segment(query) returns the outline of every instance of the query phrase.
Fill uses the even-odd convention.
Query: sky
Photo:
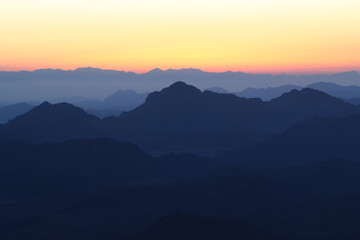
[[[228,71],[239,71],[259,73],[299,73],[336,72],[352,70],[360,71],[360,0],[174,0],[0,0],[0,70],[11,71],[50,68],[72,69],[88,66],[109,69],[132,71],[140,73],[156,68],[166,69],[195,68],[213,72]]]

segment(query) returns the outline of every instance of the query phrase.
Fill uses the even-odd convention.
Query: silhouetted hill
[[[254,109],[261,111],[262,107],[262,102],[258,99],[251,99],[239,98],[231,94],[219,94],[208,91],[202,92],[198,89],[194,87],[181,82],[177,82],[169,87],[162,90],[163,91],[150,93],[144,104],[133,110],[122,114],[118,119],[107,119],[109,125],[118,126],[122,129],[120,137],[127,136],[136,141],[148,142],[158,139],[180,134],[181,135],[202,132],[220,132],[232,130],[240,130],[245,128],[250,119],[254,119],[256,113]]]
[[[135,108],[144,103],[146,98],[148,94],[146,93],[138,93],[132,90],[119,90],[114,93],[106,98],[102,101],[94,102],[91,104],[87,103],[87,104],[80,103],[74,105],[78,106],[83,107],[85,111],[98,117],[103,118],[113,116],[119,116],[122,112],[129,111]]]
[[[131,240],[151,240],[155,239],[160,240],[196,240],[200,239],[215,240],[224,240],[222,239],[230,240],[234,239],[253,240],[269,240],[273,239],[279,240],[283,238],[237,219],[233,218],[202,217],[197,215],[191,214],[173,213],[160,219],[146,230],[128,239]]]
[[[153,137],[157,135],[164,136],[164,134],[170,135],[212,130],[212,131],[241,130],[247,129],[256,132],[280,132],[293,124],[317,115],[322,116],[343,116],[359,112],[355,106],[316,90],[304,89],[300,91],[296,90],[286,94],[269,102],[264,102],[259,99],[252,99],[240,98],[230,94],[219,94],[207,91],[202,92],[194,87],[184,83],[178,82],[159,92],[155,92],[149,95],[144,104],[133,110],[122,114],[118,120],[124,125],[129,125],[129,130],[133,125],[143,134],[152,136]],[[149,129],[152,133],[145,133]]]
[[[64,103],[68,103],[83,108],[87,108],[92,107],[97,105],[101,102],[99,99],[95,98],[86,98],[78,96],[74,96],[72,97],[56,98],[49,101],[52,104]]]
[[[268,101],[272,99],[280,96],[285,93],[295,89],[300,91],[303,87],[295,85],[284,85],[279,87],[257,88],[247,88],[240,92],[234,92],[234,94],[240,97],[253,98],[260,98],[266,101]],[[304,88],[309,88],[321,91],[338,98],[345,98],[343,99],[352,98],[356,98],[360,97],[360,87],[355,85],[351,86],[344,86],[329,82],[317,82],[308,85]]]
[[[269,102],[270,108],[271,122],[268,122],[274,127],[278,125],[279,127],[284,126],[288,127],[303,120],[309,119],[314,116],[332,117],[337,116],[345,116],[359,112],[358,108],[353,105],[320,91],[307,88],[300,90],[292,90],[291,92],[283,94],[281,97],[273,99]]]
[[[234,92],[234,94],[240,97],[251,98],[260,98],[265,101],[268,101],[274,98],[281,96],[281,95],[294,89],[298,90],[302,89],[302,87],[294,85],[284,85],[282,86],[277,87],[259,88],[247,88],[244,90],[240,92]]]
[[[147,96],[147,93],[144,93],[140,94],[132,90],[118,90],[118,91],[104,99],[102,103],[101,104],[102,106],[111,107],[123,106],[136,107],[142,104],[145,100]]]
[[[340,98],[359,98],[360,96],[360,87],[358,86],[342,86],[334,83],[326,82],[317,82],[319,83],[314,83],[307,86],[307,87],[328,93],[330,95]]]
[[[34,106],[31,105],[26,103],[16,103],[18,104],[7,105],[9,106],[0,107],[0,123],[5,123],[19,115],[23,114],[27,112],[33,108]]]
[[[32,109],[32,110],[9,121],[4,127],[11,136],[12,139],[21,140],[35,143],[67,140],[73,138],[88,138],[100,136],[102,135],[99,126],[101,120],[96,117],[88,114],[83,110],[70,104],[64,103],[55,104],[53,105],[47,102],[45,102],[40,105]]]
[[[243,164],[245,166],[268,167],[280,167],[296,165],[303,166],[307,166],[326,159],[334,157],[338,157],[355,161],[359,161],[360,157],[360,151],[356,144],[360,134],[360,114],[341,118],[328,118],[316,117],[293,126],[288,129],[283,133],[265,142],[246,149],[239,150],[223,157],[223,158],[235,163]]]
[[[87,99],[82,97],[78,97],[64,98],[54,99],[50,101],[52,104],[61,103],[69,103],[76,106],[83,108],[87,113],[95,115],[101,118],[112,116],[119,116],[122,112],[131,110],[137,107],[142,104],[145,100],[148,94],[146,93],[138,93],[132,90],[119,90],[107,97],[103,100],[95,99]]]

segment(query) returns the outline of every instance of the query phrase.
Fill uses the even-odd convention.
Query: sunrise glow
[[[282,72],[331,72],[353,70],[360,70],[360,0],[254,0],[250,1],[240,0],[156,0],[152,1],[142,0],[52,0],[5,0],[0,2],[0,70],[31,70],[41,68],[53,68],[72,69],[85,66],[140,72],[144,72],[157,67],[163,69],[176,68],[198,68],[209,71]]]

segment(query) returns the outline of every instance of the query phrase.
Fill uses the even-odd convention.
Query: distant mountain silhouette
[[[265,101],[268,101],[274,98],[281,96],[281,95],[294,89],[298,90],[302,89],[302,87],[294,85],[285,85],[278,87],[258,88],[248,88],[240,92],[236,92],[232,93],[240,97],[251,98],[260,98]]]
[[[230,92],[222,88],[218,87],[214,87],[210,88],[204,90],[206,91],[210,91],[212,92],[225,94],[230,93]]]
[[[82,108],[86,108],[90,106],[95,106],[93,105],[99,104],[100,100],[96,98],[92,98],[92,99],[78,96],[74,96],[72,97],[58,98],[50,100],[49,102],[53,104],[62,103],[67,103],[71,104],[76,105]]]
[[[118,90],[118,91],[104,99],[102,103],[100,104],[103,106],[110,107],[127,106],[135,108],[136,107],[144,103],[146,98],[148,94],[144,93],[140,94],[132,90]]]
[[[160,240],[197,240],[201,239],[214,240],[236,240],[240,239],[245,240],[275,240],[286,239],[276,235],[234,218],[203,217],[192,214],[184,214],[176,212],[166,216],[160,219],[146,230],[132,237],[128,238],[130,240],[151,240],[155,239]]]
[[[155,69],[146,73],[138,74],[130,72],[97,69],[99,68],[79,68],[74,70],[44,69],[33,71],[5,72],[0,72],[0,95],[2,101],[17,101],[47,99],[56,96],[60,97],[67,96],[70,92],[74,96],[82,96],[86,98],[100,98],[120,86],[124,89],[130,89],[141,92],[147,92],[162,88],[178,81],[185,81],[189,84],[197,86],[198,88],[205,89],[215,86],[220,87],[236,92],[249,87],[254,88],[262,88],[270,86],[275,87],[284,85],[295,84],[303,86],[318,82],[331,82],[342,85],[359,85],[360,76],[357,71],[334,74],[296,75],[290,75],[282,74],[278,75],[262,74],[251,74],[240,72],[227,72],[215,73],[194,69],[165,70]],[[21,88],[16,84],[21,83]]]
[[[9,121],[3,128],[11,137],[11,139],[22,140],[34,143],[61,141],[76,138],[90,138],[97,137],[102,135],[100,125],[101,121],[96,117],[88,114],[83,110],[70,104],[64,103],[55,104],[53,105],[47,102],[45,102],[34,108],[28,112]]]
[[[34,106],[31,105],[26,103],[16,103],[18,104],[7,105],[9,106],[0,107],[0,123],[5,123],[19,115],[23,114],[27,112],[33,108]]]
[[[323,160],[334,157],[338,157],[355,161],[359,161],[360,157],[360,151],[356,144],[357,140],[360,135],[360,114],[339,118],[331,118],[315,117],[311,119],[292,126],[283,133],[265,142],[246,149],[239,150],[222,157],[226,161],[230,161],[233,163],[238,163],[244,166],[263,167],[283,167],[296,165],[301,166],[308,166]]]
[[[138,93],[132,90],[119,90],[107,97],[103,100],[95,99],[88,99],[80,97],[62,98],[49,101],[54,104],[66,102],[82,108],[87,112],[101,118],[112,116],[119,116],[122,112],[131,110],[142,104],[145,100],[148,94],[146,93]]]
[[[308,85],[304,88],[309,88],[321,91],[335,97],[344,99],[355,98],[360,98],[360,86],[342,86],[334,83],[328,82],[317,82]],[[248,88],[240,92],[234,92],[232,93],[240,97],[253,98],[260,98],[265,101],[268,101],[294,89],[301,90],[303,87],[295,85],[284,85],[279,87],[257,88]]]
[[[319,83],[314,83],[307,86],[309,88],[310,88],[322,91],[327,93],[330,95],[340,98],[359,98],[360,96],[360,86],[341,86],[337,84],[328,82],[317,82]]]
[[[146,98],[148,94],[146,93],[138,93],[132,90],[119,90],[114,93],[106,98],[102,101],[96,102],[91,103],[93,104],[87,104],[85,105],[81,103],[76,105],[81,107],[85,107],[85,111],[89,113],[97,116],[101,118],[112,116],[119,116],[122,112],[129,111],[135,108],[144,103]]]

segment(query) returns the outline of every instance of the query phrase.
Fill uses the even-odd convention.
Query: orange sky
[[[85,66],[141,72],[147,71],[157,67],[162,69],[197,68],[209,71],[233,71],[278,73],[283,72],[335,72],[353,70],[360,70],[360,0],[254,0],[250,1],[240,0],[152,0],[34,0],[2,0],[0,4],[0,70],[31,70],[41,68],[53,68],[72,69]]]

